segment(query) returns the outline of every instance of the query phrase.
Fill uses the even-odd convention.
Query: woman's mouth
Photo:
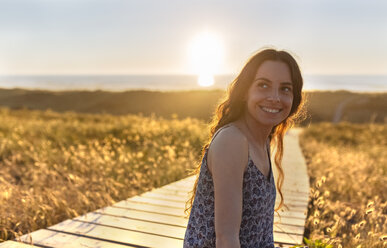
[[[277,113],[281,111],[283,109],[276,108],[272,108],[260,106],[261,109],[266,112],[271,113]]]

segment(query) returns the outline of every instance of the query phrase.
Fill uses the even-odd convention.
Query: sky
[[[215,74],[235,74],[240,70],[248,58],[263,46],[290,51],[296,58],[305,74],[387,74],[387,1],[379,0],[241,0],[67,0],[0,0],[0,75],[66,74],[195,74],[192,63],[192,44],[202,33],[209,33],[216,37],[218,44],[221,48],[221,55]]]

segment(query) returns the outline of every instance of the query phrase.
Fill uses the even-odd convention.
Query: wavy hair
[[[294,125],[295,121],[305,116],[303,105],[305,96],[302,94],[303,80],[299,67],[296,61],[288,52],[274,49],[265,49],[258,52],[249,59],[237,77],[233,81],[228,88],[226,96],[217,107],[211,122],[209,139],[202,149],[202,155],[204,156],[205,150],[208,148],[212,138],[218,129],[230,123],[239,119],[242,115],[246,106],[246,101],[243,100],[248,90],[254,79],[260,65],[267,60],[283,62],[289,66],[293,87],[293,102],[289,116],[279,124],[273,127],[269,136],[271,147],[275,147],[276,152],[274,158],[276,167],[279,173],[276,185],[281,198],[280,205],[275,209],[276,213],[283,205],[284,199],[282,191],[282,187],[284,179],[284,173],[282,168],[283,146],[283,139],[287,130]],[[190,175],[196,175],[196,180],[190,198],[186,203],[185,213],[188,217],[191,211],[196,192],[201,164],[199,164]]]

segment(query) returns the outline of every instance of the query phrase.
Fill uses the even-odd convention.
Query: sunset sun
[[[199,34],[195,37],[190,45],[189,50],[190,60],[192,68],[194,73],[198,75],[198,85],[205,87],[210,86],[214,84],[214,76],[218,71],[224,55],[222,42],[219,37],[212,33],[208,32],[203,33]]]

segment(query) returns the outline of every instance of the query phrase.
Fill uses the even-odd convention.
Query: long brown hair
[[[218,129],[240,118],[244,111],[246,102],[243,100],[245,95],[254,79],[259,67],[263,62],[268,60],[285,62],[290,70],[293,87],[293,102],[289,116],[279,124],[273,127],[269,136],[271,146],[275,146],[276,152],[274,159],[276,167],[279,173],[277,183],[277,188],[281,198],[280,205],[275,209],[276,213],[283,205],[283,194],[281,189],[284,181],[284,173],[281,165],[283,154],[283,139],[286,132],[303,113],[302,109],[304,98],[302,93],[303,79],[298,65],[294,58],[286,51],[278,51],[274,49],[266,49],[258,52],[250,58],[241,71],[228,88],[226,96],[218,106],[212,119],[209,139],[202,149],[203,156],[210,143],[213,136]],[[186,203],[185,214],[188,216],[192,207],[196,192],[201,164],[190,174],[197,176],[190,198]]]

